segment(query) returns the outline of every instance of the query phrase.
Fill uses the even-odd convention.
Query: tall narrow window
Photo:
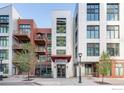
[[[110,21],[119,21],[119,3],[108,3],[107,6],[107,20]]]
[[[87,6],[87,20],[90,21],[99,21],[99,15],[100,17],[99,10],[99,3],[88,3]]]
[[[57,18],[57,33],[66,33],[66,18]]]
[[[51,40],[51,33],[48,33],[47,36],[48,40]]]

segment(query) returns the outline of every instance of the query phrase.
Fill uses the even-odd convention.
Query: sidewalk
[[[3,83],[8,84],[12,85],[10,84],[12,83],[16,83],[18,85],[19,82],[20,84],[23,83],[24,85],[28,83],[32,83],[31,86],[34,82],[35,85],[48,86],[53,85],[51,86],[61,85],[59,86],[63,85],[62,86],[66,85],[65,86],[67,85],[74,86],[74,85],[79,86],[89,86],[99,85],[101,84],[95,82],[100,82],[101,80],[101,78],[97,78],[93,77],[90,78],[86,77],[82,77],[82,83],[78,83],[78,81],[79,79],[75,77],[73,78],[30,78],[33,80],[29,81],[23,81],[27,79],[26,77],[28,76],[19,75],[19,76],[17,75],[15,76],[13,76],[8,78],[4,78],[3,81],[0,81],[0,85],[5,84]],[[110,83],[106,85],[124,85],[124,78],[104,78],[104,82],[108,83]]]
[[[51,85],[55,86],[56,85],[61,85],[63,86],[66,85],[64,86],[68,85],[72,85],[70,86],[76,85],[80,86],[87,85],[92,85],[90,86],[95,85],[99,85],[93,81],[92,80],[85,77],[82,77],[82,83],[78,83],[78,78],[37,78],[33,80],[35,82],[39,84],[47,86],[47,85]]]
[[[92,80],[93,79],[89,79],[86,77],[82,77],[82,83],[78,83],[78,78],[73,77],[75,78],[31,78],[34,80],[30,81],[24,81],[26,78],[26,76],[12,76],[14,77],[4,78],[3,81],[0,81],[0,85],[5,83],[8,84],[13,83],[13,82],[17,84],[19,83],[17,82],[21,83],[25,83],[24,84],[27,82],[33,83],[37,85],[40,85],[43,86],[41,85],[46,86],[54,85],[52,86],[59,85],[63,85],[61,86],[68,85],[72,85],[70,86],[75,85],[80,85],[78,86],[88,85],[99,85]]]
[[[124,78],[104,78],[104,82],[110,83],[112,85],[124,85]],[[94,76],[93,81],[96,81],[97,82],[102,80],[102,78],[95,78]]]

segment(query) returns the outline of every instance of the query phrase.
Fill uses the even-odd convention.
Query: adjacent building
[[[74,48],[74,59],[75,65],[74,63],[75,71],[75,75],[78,76],[78,67],[77,63],[79,58],[78,55],[78,53],[82,53],[81,63],[82,61],[81,72],[82,76],[92,75],[93,76],[97,76],[98,74],[97,70],[96,69],[96,63],[100,62],[99,61],[100,55],[101,55],[103,51],[108,53],[110,55],[112,63],[112,67],[111,71],[108,75],[108,76],[113,77],[124,77],[124,54],[123,50],[124,44],[124,29],[123,24],[124,20],[123,13],[124,6],[120,3],[85,3],[81,4],[77,4],[74,15],[73,35],[74,39],[73,38]]]

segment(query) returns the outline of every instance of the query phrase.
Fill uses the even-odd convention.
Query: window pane
[[[119,19],[119,4],[117,3],[108,3],[107,6],[107,20],[110,21],[118,21]]]
[[[57,54],[59,55],[63,55],[66,54],[66,50],[57,50]]]
[[[57,41],[57,46],[66,46],[66,37],[64,36],[57,36],[57,40],[56,43]]]
[[[87,20],[90,21],[98,21],[99,19],[99,3],[93,4],[95,3],[88,3],[87,6]]]
[[[107,43],[107,51],[110,56],[119,56],[120,55],[119,50],[119,43]]]
[[[99,43],[87,43],[87,56],[99,56]]]
[[[99,26],[97,25],[88,25],[87,28],[87,38],[90,38],[88,39],[93,38],[99,38]]]
[[[57,18],[57,33],[66,33],[66,18]]]

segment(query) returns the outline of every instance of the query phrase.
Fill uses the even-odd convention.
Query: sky
[[[52,21],[52,11],[55,10],[61,9],[64,10],[70,10],[73,16],[73,14],[75,9],[75,5],[77,4],[73,3],[72,4],[70,3],[66,4],[68,3],[59,4],[61,3],[49,3],[51,4],[47,3],[39,3],[41,4],[37,3],[31,4],[21,3],[23,4],[13,4],[16,9],[19,13],[22,18],[25,19],[34,19],[35,23],[36,21],[37,27],[45,27],[43,28],[47,27],[51,27]],[[0,4],[0,8],[6,6],[10,4],[8,4]]]

